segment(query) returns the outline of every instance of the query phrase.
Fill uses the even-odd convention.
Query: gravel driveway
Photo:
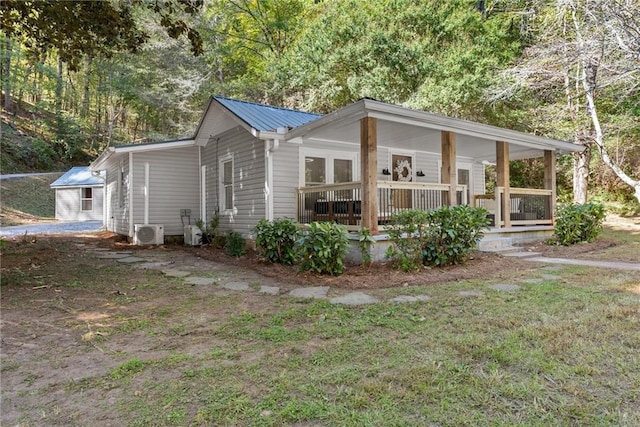
[[[53,234],[69,234],[76,233],[97,231],[103,228],[102,221],[85,221],[81,222],[56,222],[4,227],[0,227],[0,237],[13,237],[20,236],[25,234],[30,235]]]

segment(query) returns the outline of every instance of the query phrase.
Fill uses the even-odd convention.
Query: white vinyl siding
[[[133,198],[135,202],[133,206],[133,224],[143,224],[145,217],[145,164],[148,164],[149,175],[147,192],[148,196],[148,224],[164,225],[164,235],[183,235],[183,223],[187,224],[188,218],[181,218],[181,210],[191,210],[191,224],[195,223],[199,216],[200,207],[199,188],[200,181],[199,156],[199,147],[193,147],[184,147],[153,151],[133,153]]]
[[[102,212],[103,202],[103,187],[62,187],[55,189],[55,196],[56,200],[55,209],[55,218],[60,221],[79,221],[102,220],[103,210]],[[84,209],[87,201],[91,201],[91,210]],[[83,197],[87,194],[87,190],[91,192],[92,196],[90,200]]]
[[[210,138],[202,153],[202,165],[206,167],[206,176],[207,220],[217,213],[220,219],[219,224],[219,230],[224,233],[232,230],[240,233],[246,237],[251,236],[254,228],[259,220],[265,217],[266,204],[265,199],[265,142],[257,139],[241,127],[237,126],[214,137]],[[233,158],[232,165],[233,204],[232,209],[228,209],[221,189],[222,159]]]

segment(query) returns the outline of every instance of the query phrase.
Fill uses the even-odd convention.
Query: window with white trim
[[[220,195],[220,210],[224,213],[229,213],[233,211],[234,205],[234,176],[233,178],[234,165],[233,154],[221,158],[219,163]]]
[[[91,187],[84,187],[86,188],[81,188],[81,210],[84,211],[92,211],[93,209],[93,192]]]

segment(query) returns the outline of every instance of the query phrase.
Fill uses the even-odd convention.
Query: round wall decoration
[[[408,160],[403,160],[401,161],[397,161],[397,165],[395,171],[398,177],[398,181],[408,182],[412,181],[412,169],[410,164]]]

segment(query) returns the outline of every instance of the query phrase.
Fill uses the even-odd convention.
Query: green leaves
[[[442,266],[463,263],[467,258],[470,251],[475,248],[478,242],[483,237],[483,229],[488,227],[487,211],[482,208],[474,208],[465,205],[463,206],[446,207],[431,211],[407,210],[394,215],[389,230],[389,234],[393,245],[387,249],[387,257],[393,259],[395,267],[405,271],[418,270],[423,264]]]
[[[301,269],[322,274],[340,275],[344,270],[344,260],[348,247],[348,235],[345,229],[339,224],[328,222],[314,222],[310,224],[308,232],[300,240]]]
[[[562,206],[557,209],[556,220],[554,235],[559,243],[566,246],[581,242],[591,242],[595,240],[602,229],[602,225],[605,215],[605,210],[604,205],[597,203],[590,202],[585,204],[569,204]]]
[[[268,221],[265,219],[260,220],[255,228],[256,234],[256,245],[263,257],[268,261],[287,265],[291,265],[295,263],[297,258],[297,253],[296,244],[299,237],[299,226],[294,220],[287,218],[280,218],[273,221]]]

